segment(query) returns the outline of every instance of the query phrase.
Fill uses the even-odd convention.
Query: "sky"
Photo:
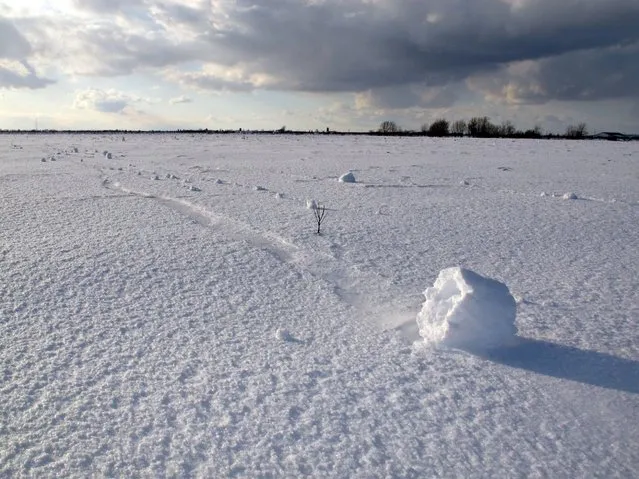
[[[585,122],[591,132],[606,131],[639,132],[639,0],[361,0],[10,0],[0,0],[0,129],[54,128],[59,129],[179,129],[187,128],[336,130],[365,131],[376,129],[383,120],[392,120],[406,130],[417,130],[439,118],[454,120],[488,115],[494,123],[510,121],[523,130],[537,125],[547,132],[563,132],[568,125]]]

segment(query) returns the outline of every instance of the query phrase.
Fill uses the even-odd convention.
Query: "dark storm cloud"
[[[505,69],[490,75],[480,75],[470,82],[476,89],[497,97],[502,97],[510,103],[544,103],[551,100],[572,101],[585,101],[602,100],[627,97],[639,97],[639,84],[636,79],[639,78],[639,43],[630,46],[577,52],[541,60],[535,63]]]
[[[256,88],[319,92],[355,92],[378,91],[379,103],[403,105],[424,97],[418,91],[457,84],[469,78],[495,75],[490,91],[494,93],[507,81],[504,68],[514,63],[525,61],[540,62],[538,69],[530,69],[530,79],[549,85],[545,90],[530,88],[541,102],[558,96],[582,99],[584,91],[597,90],[591,96],[636,94],[627,77],[635,71],[628,64],[639,61],[635,46],[639,41],[639,0],[268,0],[212,0],[196,2],[141,0],[75,0],[76,5],[101,14],[100,26],[77,24],[66,43],[77,40],[77,46],[92,60],[84,62],[85,74],[120,75],[147,68],[176,67],[191,61],[189,73],[172,72],[171,77],[185,84],[204,89],[244,90]],[[242,72],[231,81],[216,68],[193,72],[193,62],[211,63]],[[404,90],[408,96],[404,98],[381,90],[411,85]],[[569,77],[575,82],[583,80],[585,84],[563,89],[558,86]],[[132,29],[121,22],[108,22],[114,15],[123,16],[137,28]],[[455,97],[449,93],[431,104],[449,104]],[[572,72],[577,68],[580,74],[578,79]],[[56,42],[55,35],[49,35],[51,42]]]
[[[316,91],[354,91],[412,83],[423,83],[433,87],[462,79],[474,72],[494,69],[509,62],[545,58],[585,49],[602,48],[639,41],[639,3],[635,0],[590,0],[563,2],[531,0],[516,8],[500,0],[393,1],[370,3],[356,2],[321,2],[313,4],[290,0],[274,0],[266,4],[243,0],[231,11],[232,27],[212,33],[209,37],[213,58],[224,63],[246,62],[256,70],[279,76],[287,88]]]

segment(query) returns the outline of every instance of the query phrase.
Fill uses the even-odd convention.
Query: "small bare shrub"
[[[325,217],[326,213],[326,209],[325,205],[318,203],[316,207],[312,209],[317,222],[317,234],[320,235],[321,233],[321,226],[322,222]]]

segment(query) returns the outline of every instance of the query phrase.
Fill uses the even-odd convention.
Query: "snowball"
[[[317,209],[317,203],[316,201],[311,199],[307,199],[306,202],[306,208],[309,209]]]
[[[565,200],[574,200],[578,199],[577,195],[575,193],[569,192],[567,193],[566,193],[561,197]]]
[[[435,283],[424,292],[426,299],[417,318],[419,332],[425,342],[442,344],[448,346],[471,350],[490,349],[514,344],[517,331],[515,324],[516,310],[516,302],[505,284],[459,267],[453,267],[441,271]]]
[[[352,172],[349,172],[340,176],[338,181],[344,183],[355,183],[356,181],[355,177]]]

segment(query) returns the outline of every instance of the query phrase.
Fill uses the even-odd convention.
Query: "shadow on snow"
[[[558,378],[565,379],[609,389],[639,394],[639,361],[632,360],[616,357],[608,354],[585,350],[544,341],[521,338],[519,344],[515,346],[486,352],[475,352],[473,353],[498,363]]]

